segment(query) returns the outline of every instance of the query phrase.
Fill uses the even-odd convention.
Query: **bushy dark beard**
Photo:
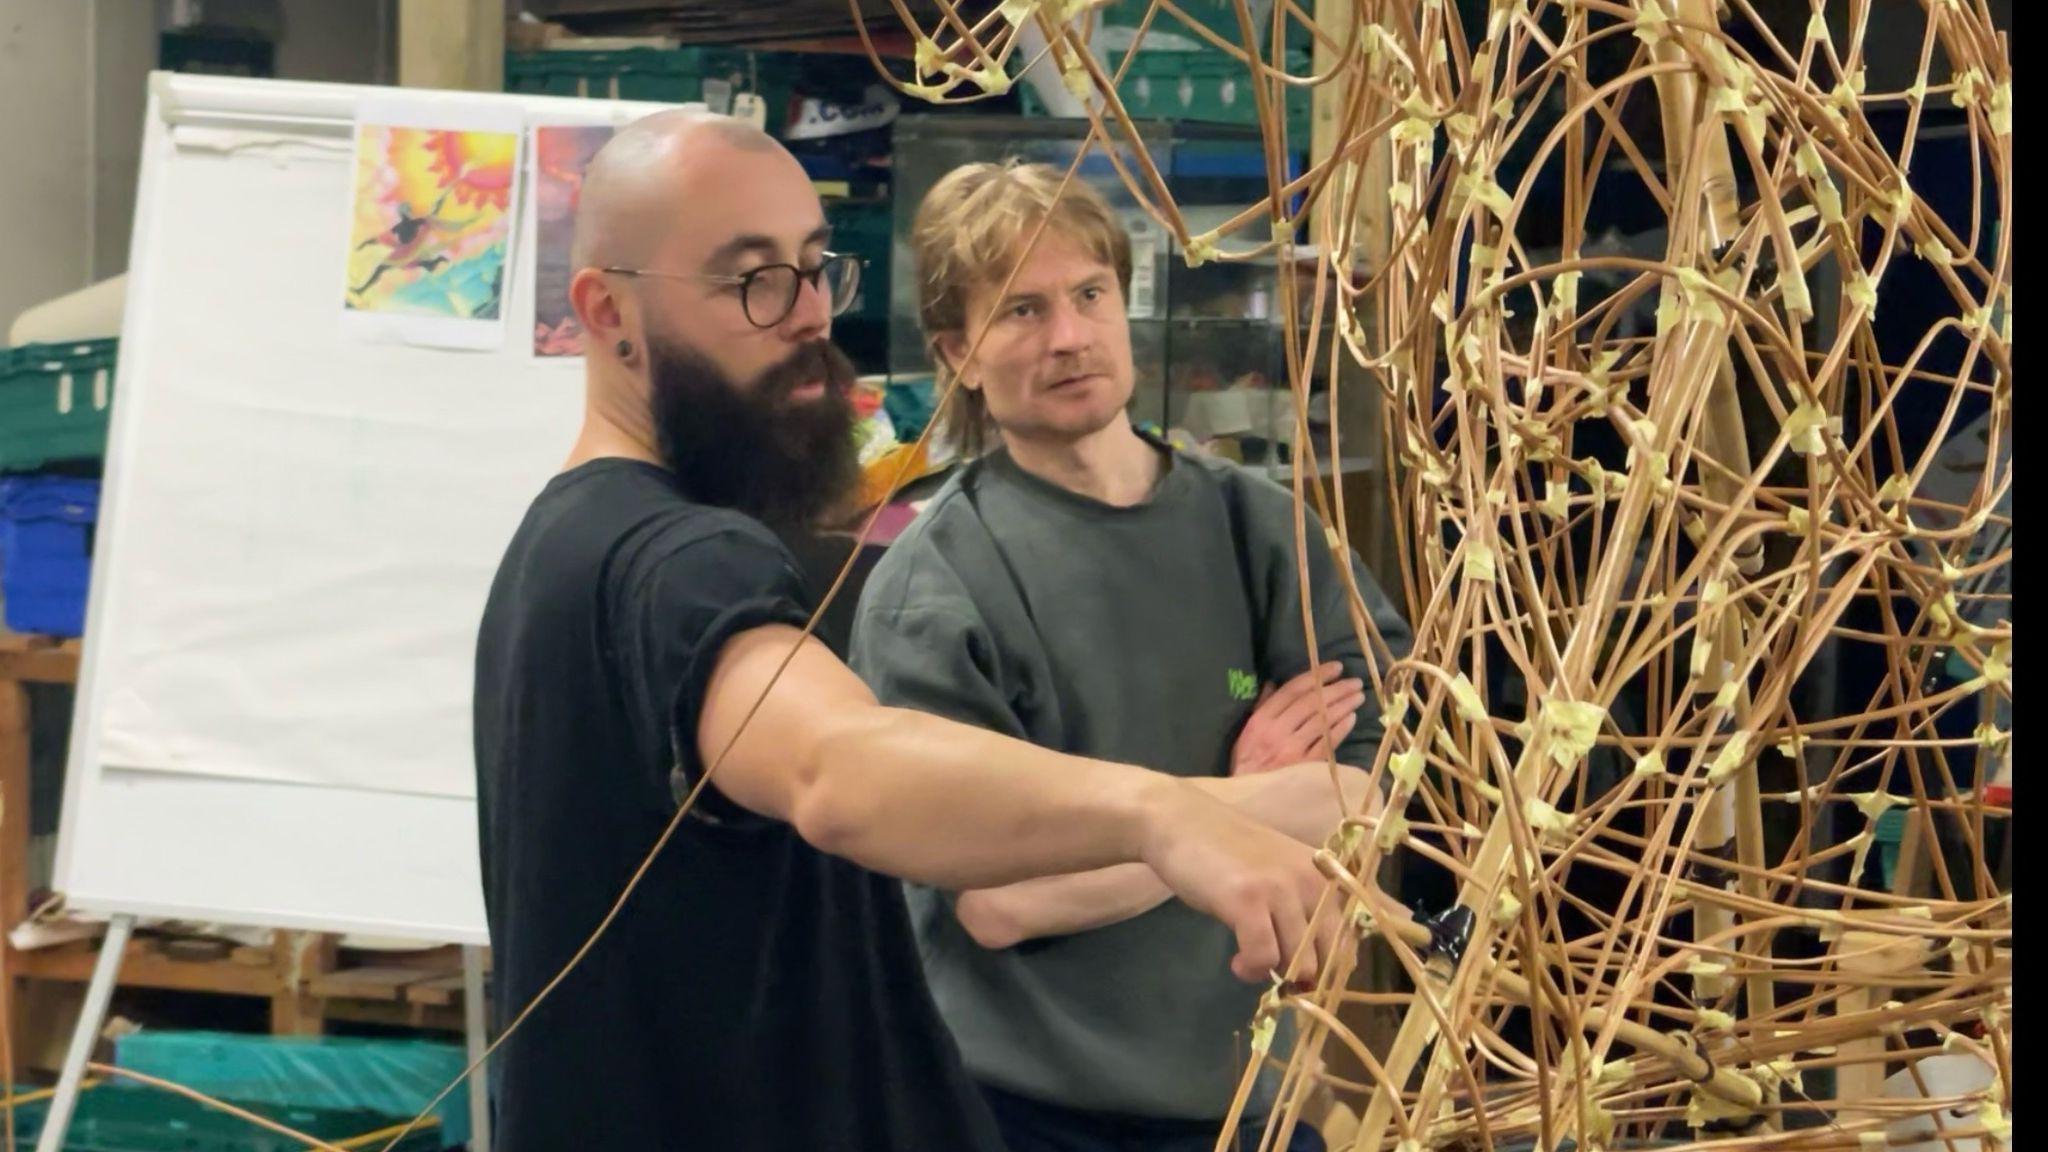
[[[695,500],[744,512],[777,527],[808,527],[847,498],[858,482],[852,396],[855,367],[829,340],[813,340],[751,382],[733,381],[704,355],[676,341],[649,338],[651,411],[661,457]],[[812,401],[792,401],[791,392],[802,384],[823,380],[826,393]]]

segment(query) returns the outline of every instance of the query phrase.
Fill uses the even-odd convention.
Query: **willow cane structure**
[[[1345,1021],[1347,1005],[1389,998],[1351,991],[1347,962],[1309,991],[1266,997],[1238,1107],[1260,1063],[1284,1066],[1282,1105],[1262,1145],[1278,1148],[1316,1097],[1344,1107],[1353,1148],[1621,1147],[1674,1138],[1725,1148],[1867,1149],[1941,1112],[1949,1148],[2009,1139],[2011,908],[1987,865],[1986,833],[2010,815],[1983,798],[1991,763],[2010,754],[2010,601],[1985,592],[2010,562],[2010,248],[2012,69],[1982,2],[1820,4],[1787,36],[1744,0],[1494,0],[1477,28],[1440,0],[1353,0],[1338,32],[1289,0],[1260,28],[1242,0],[1235,40],[1153,0],[1129,52],[1156,26],[1202,38],[1241,61],[1263,125],[1271,194],[1213,231],[1192,235],[1143,146],[1115,91],[1120,63],[1093,50],[1091,0],[1010,0],[972,21],[943,0],[935,27],[897,10],[916,47],[911,77],[884,74],[907,96],[937,102],[980,99],[1009,87],[1027,22],[1140,204],[1175,237],[1189,263],[1287,254],[1306,227],[1319,260],[1287,338],[1299,443],[1307,443],[1310,368],[1365,382],[1327,401],[1380,406],[1384,453],[1401,465],[1391,507],[1416,645],[1396,660],[1352,595],[1387,720],[1374,774],[1393,789],[1386,816],[1360,814],[1320,857],[1332,887],[1322,909],[1382,938],[1407,979],[1399,1034],[1376,1052]],[[1912,184],[1916,126],[1936,103],[1966,111],[1976,208],[1962,227],[1931,210]],[[1885,363],[1878,337],[1886,272],[1909,260],[1934,268],[1950,305],[1901,362]],[[1934,892],[1895,892],[1864,879],[1881,818],[1895,808],[1933,844]],[[1287,89],[1336,85],[1333,145],[1301,177],[1285,180]],[[1903,92],[1866,92],[1865,40],[1902,9],[1925,20],[1915,83]],[[1986,411],[1990,446],[1964,504],[1919,495],[1944,441]],[[1455,902],[1419,921],[1369,881],[1399,851],[1453,878]],[[1884,1099],[1883,1074],[1939,1052],[1977,1056],[1989,1087]],[[1311,461],[1296,470],[1298,547],[1348,548],[1343,507]],[[1603,253],[1588,232],[1623,197],[1663,217],[1661,254]],[[1850,665],[1877,686],[1859,708],[1815,688],[1822,669]],[[1563,183],[1561,220],[1526,215],[1545,174]],[[1313,75],[1282,68],[1289,31],[1318,43]],[[1341,1048],[1369,1072],[1362,1081],[1332,1075],[1322,1056]],[[1904,144],[1888,145],[1872,116],[1903,111]],[[1657,139],[1630,135],[1629,107],[1654,110]],[[1298,511],[1312,506],[1335,531],[1310,540]],[[1298,1030],[1284,1060],[1270,1046],[1282,1016]],[[1932,431],[1900,420],[1905,408],[1935,412]]]

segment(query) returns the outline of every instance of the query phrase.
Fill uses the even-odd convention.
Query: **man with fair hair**
[[[500,1029],[547,993],[493,1061],[499,1149],[997,1150],[1000,1144],[922,982],[899,883],[878,873],[950,888],[997,886],[1036,876],[1142,861],[1189,903],[1226,922],[1240,947],[1214,959],[1252,981],[1298,955],[1305,978],[1337,947],[1334,916],[1309,924],[1323,882],[1307,850],[1185,781],[1129,765],[1061,756],[972,727],[883,706],[829,650],[801,633],[816,601],[769,526],[805,522],[841,498],[851,477],[850,366],[829,341],[831,319],[853,299],[859,265],[834,252],[818,198],[797,161],[765,135],[730,121],[663,113],[626,127],[591,163],[579,208],[570,299],[589,336],[584,424],[564,468],[535,499],[506,551],[479,628],[474,705],[481,847]],[[639,885],[574,968],[556,982],[631,881]]]
[[[1063,753],[1125,761],[1208,782],[1247,814],[1308,843],[1323,843],[1347,812],[1374,801],[1359,765],[1370,766],[1379,726],[1360,720],[1370,668],[1352,625],[1346,583],[1313,516],[1308,525],[1312,620],[1325,668],[1312,669],[1297,578],[1292,497],[1283,489],[1230,463],[1179,452],[1135,429],[1126,414],[1135,375],[1124,301],[1131,274],[1130,240],[1097,192],[1047,166],[972,164],[946,175],[920,205],[912,235],[923,327],[943,379],[960,381],[945,431],[970,457],[883,557],[866,585],[854,630],[853,664],[882,700],[1018,737]],[[910,906],[935,997],[1013,1152],[1209,1150],[1251,1055],[1249,1028],[1261,992],[1220,976],[1231,941],[1142,863],[1007,884],[914,886]],[[1356,563],[1355,582],[1382,636],[1402,648],[1406,625]],[[1251,1144],[1272,1105],[1273,1077],[1261,1077],[1248,1112]],[[1304,1125],[1294,1147],[1320,1146]],[[1283,751],[1264,757],[1256,746],[1277,739]],[[1261,704],[1260,685],[1288,684]]]

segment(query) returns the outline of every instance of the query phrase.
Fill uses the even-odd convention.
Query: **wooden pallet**
[[[268,999],[273,1035],[318,1035],[329,1021],[345,1020],[459,1032],[463,1029],[461,950],[450,947],[345,965],[334,936],[279,931],[270,949],[226,948],[212,959],[187,958],[165,952],[165,940],[144,934],[131,941],[121,967],[119,986]],[[30,705],[28,683],[76,683],[80,653],[77,642],[0,633],[0,926],[11,927],[29,912]],[[96,939],[24,951],[0,937],[0,1033],[14,1040],[17,998],[34,983],[82,985],[89,980],[100,948]]]

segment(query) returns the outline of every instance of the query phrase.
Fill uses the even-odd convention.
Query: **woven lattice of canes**
[[[1318,276],[1282,284],[1290,377],[1305,432],[1310,366],[1329,363],[1330,403],[1378,406],[1385,453],[1400,464],[1390,507],[1417,644],[1396,662],[1353,600],[1388,720],[1374,774],[1394,790],[1388,816],[1352,820],[1321,857],[1332,884],[1322,908],[1381,940],[1406,979],[1398,996],[1353,991],[1349,962],[1308,991],[1267,996],[1238,1107],[1262,1065],[1282,1069],[1281,1103],[1261,1145],[1275,1148],[1310,1114],[1352,1148],[1629,1147],[1860,1149],[1909,1144],[1937,1122],[1954,1149],[2009,1142],[2011,910],[1988,860],[2010,812],[1987,805],[1981,785],[2010,750],[2010,242],[2012,93],[2008,44],[1981,2],[1829,3],[1796,22],[1742,0],[1494,1],[1476,24],[1440,0],[1238,6],[1236,37],[1155,0],[1133,30],[1199,37],[1242,63],[1264,127],[1271,194],[1213,231],[1192,235],[1143,147],[1103,148],[1190,262],[1251,259],[1312,240]],[[911,75],[875,62],[906,96],[938,102],[984,99],[1036,64],[1088,102],[1097,144],[1137,140],[1115,88],[1130,55],[1093,51],[1099,3],[1012,0],[977,15],[941,0],[942,20],[918,27]],[[1419,919],[1370,882],[1395,852],[1451,878],[1456,902]],[[1325,87],[1317,163],[1287,181],[1284,97],[1290,87]],[[1904,26],[1920,40],[1915,81],[1904,91],[1868,91],[1865,45]],[[1299,503],[1346,524],[1330,458],[1295,470]],[[1896,827],[1926,863],[1887,886],[1873,863]],[[1392,1001],[1401,1017],[1391,1042],[1364,1042],[1353,1009]],[[1915,171],[1970,185],[1962,212],[1936,212]],[[1935,170],[1919,128],[1938,117],[1965,128]],[[1310,74],[1281,67],[1289,38],[1316,45]],[[1284,1055],[1268,1043],[1285,1016],[1298,1036]],[[1348,547],[1343,529],[1306,547]]]

